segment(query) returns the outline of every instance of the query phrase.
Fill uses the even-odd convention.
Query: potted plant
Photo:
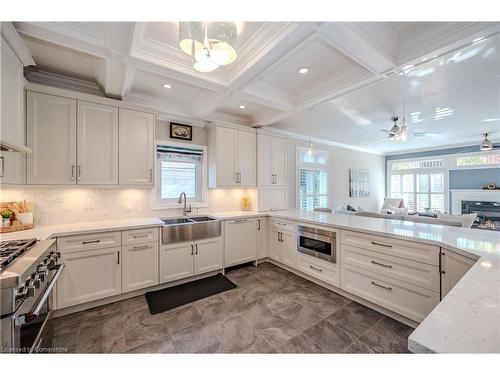
[[[2,220],[2,225],[3,227],[7,227],[11,225],[11,218],[12,212],[9,210],[6,209],[1,212]]]

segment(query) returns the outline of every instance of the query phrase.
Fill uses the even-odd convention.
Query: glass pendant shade
[[[213,63],[207,59],[201,59],[203,60],[196,61],[194,64],[194,69],[198,71],[204,73],[210,72],[215,70],[220,66],[218,65]]]
[[[192,56],[194,50],[195,56],[200,53],[204,53],[204,26],[203,22],[179,22],[179,45],[182,51]]]
[[[237,54],[236,50],[237,44],[237,27],[235,22],[208,22],[207,24],[206,35],[209,46],[209,60],[218,65],[228,65],[235,61]]]

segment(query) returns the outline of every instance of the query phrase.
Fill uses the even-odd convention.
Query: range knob
[[[15,295],[15,299],[18,301],[24,300],[26,297],[26,292],[23,287],[20,287],[17,291]]]
[[[26,288],[26,296],[27,298],[32,297],[36,296],[35,295],[35,286],[30,286]]]
[[[48,263],[48,265],[49,269],[53,267],[55,267],[56,263],[57,265],[56,259],[52,258],[51,258]]]
[[[40,273],[45,273],[43,274],[47,273],[47,266],[45,265],[40,265],[37,267],[37,271],[40,275]]]
[[[27,287],[31,286],[33,284],[33,280],[32,282],[31,278],[27,278],[24,283],[24,286]]]
[[[41,285],[42,280],[41,280],[39,276],[37,275],[34,280],[33,284],[36,289],[39,289]]]
[[[39,271],[37,274],[37,277],[42,283],[45,279],[45,271]]]

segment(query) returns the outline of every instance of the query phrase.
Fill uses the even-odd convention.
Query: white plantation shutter
[[[324,151],[315,150],[312,155],[308,155],[307,149],[297,148],[297,166],[298,170],[297,174],[298,180],[298,207],[303,210],[312,210],[317,207],[327,207],[328,203],[328,153]]]

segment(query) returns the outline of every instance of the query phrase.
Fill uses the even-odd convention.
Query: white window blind
[[[157,146],[157,170],[158,174],[157,201],[158,204],[175,204],[183,191],[190,202],[203,202],[203,162],[204,154],[203,150],[179,147],[165,146]]]
[[[445,209],[445,177],[444,170],[441,168],[442,164],[441,160],[423,160],[411,161],[398,161],[392,162],[389,171],[389,196],[395,198],[403,198],[405,206],[411,211],[438,211],[443,212]],[[410,170],[409,166],[413,167]]]
[[[328,152],[316,150],[309,156],[306,149],[301,148],[297,148],[297,165],[298,187],[298,207],[303,210],[312,210],[317,207],[328,207]]]

